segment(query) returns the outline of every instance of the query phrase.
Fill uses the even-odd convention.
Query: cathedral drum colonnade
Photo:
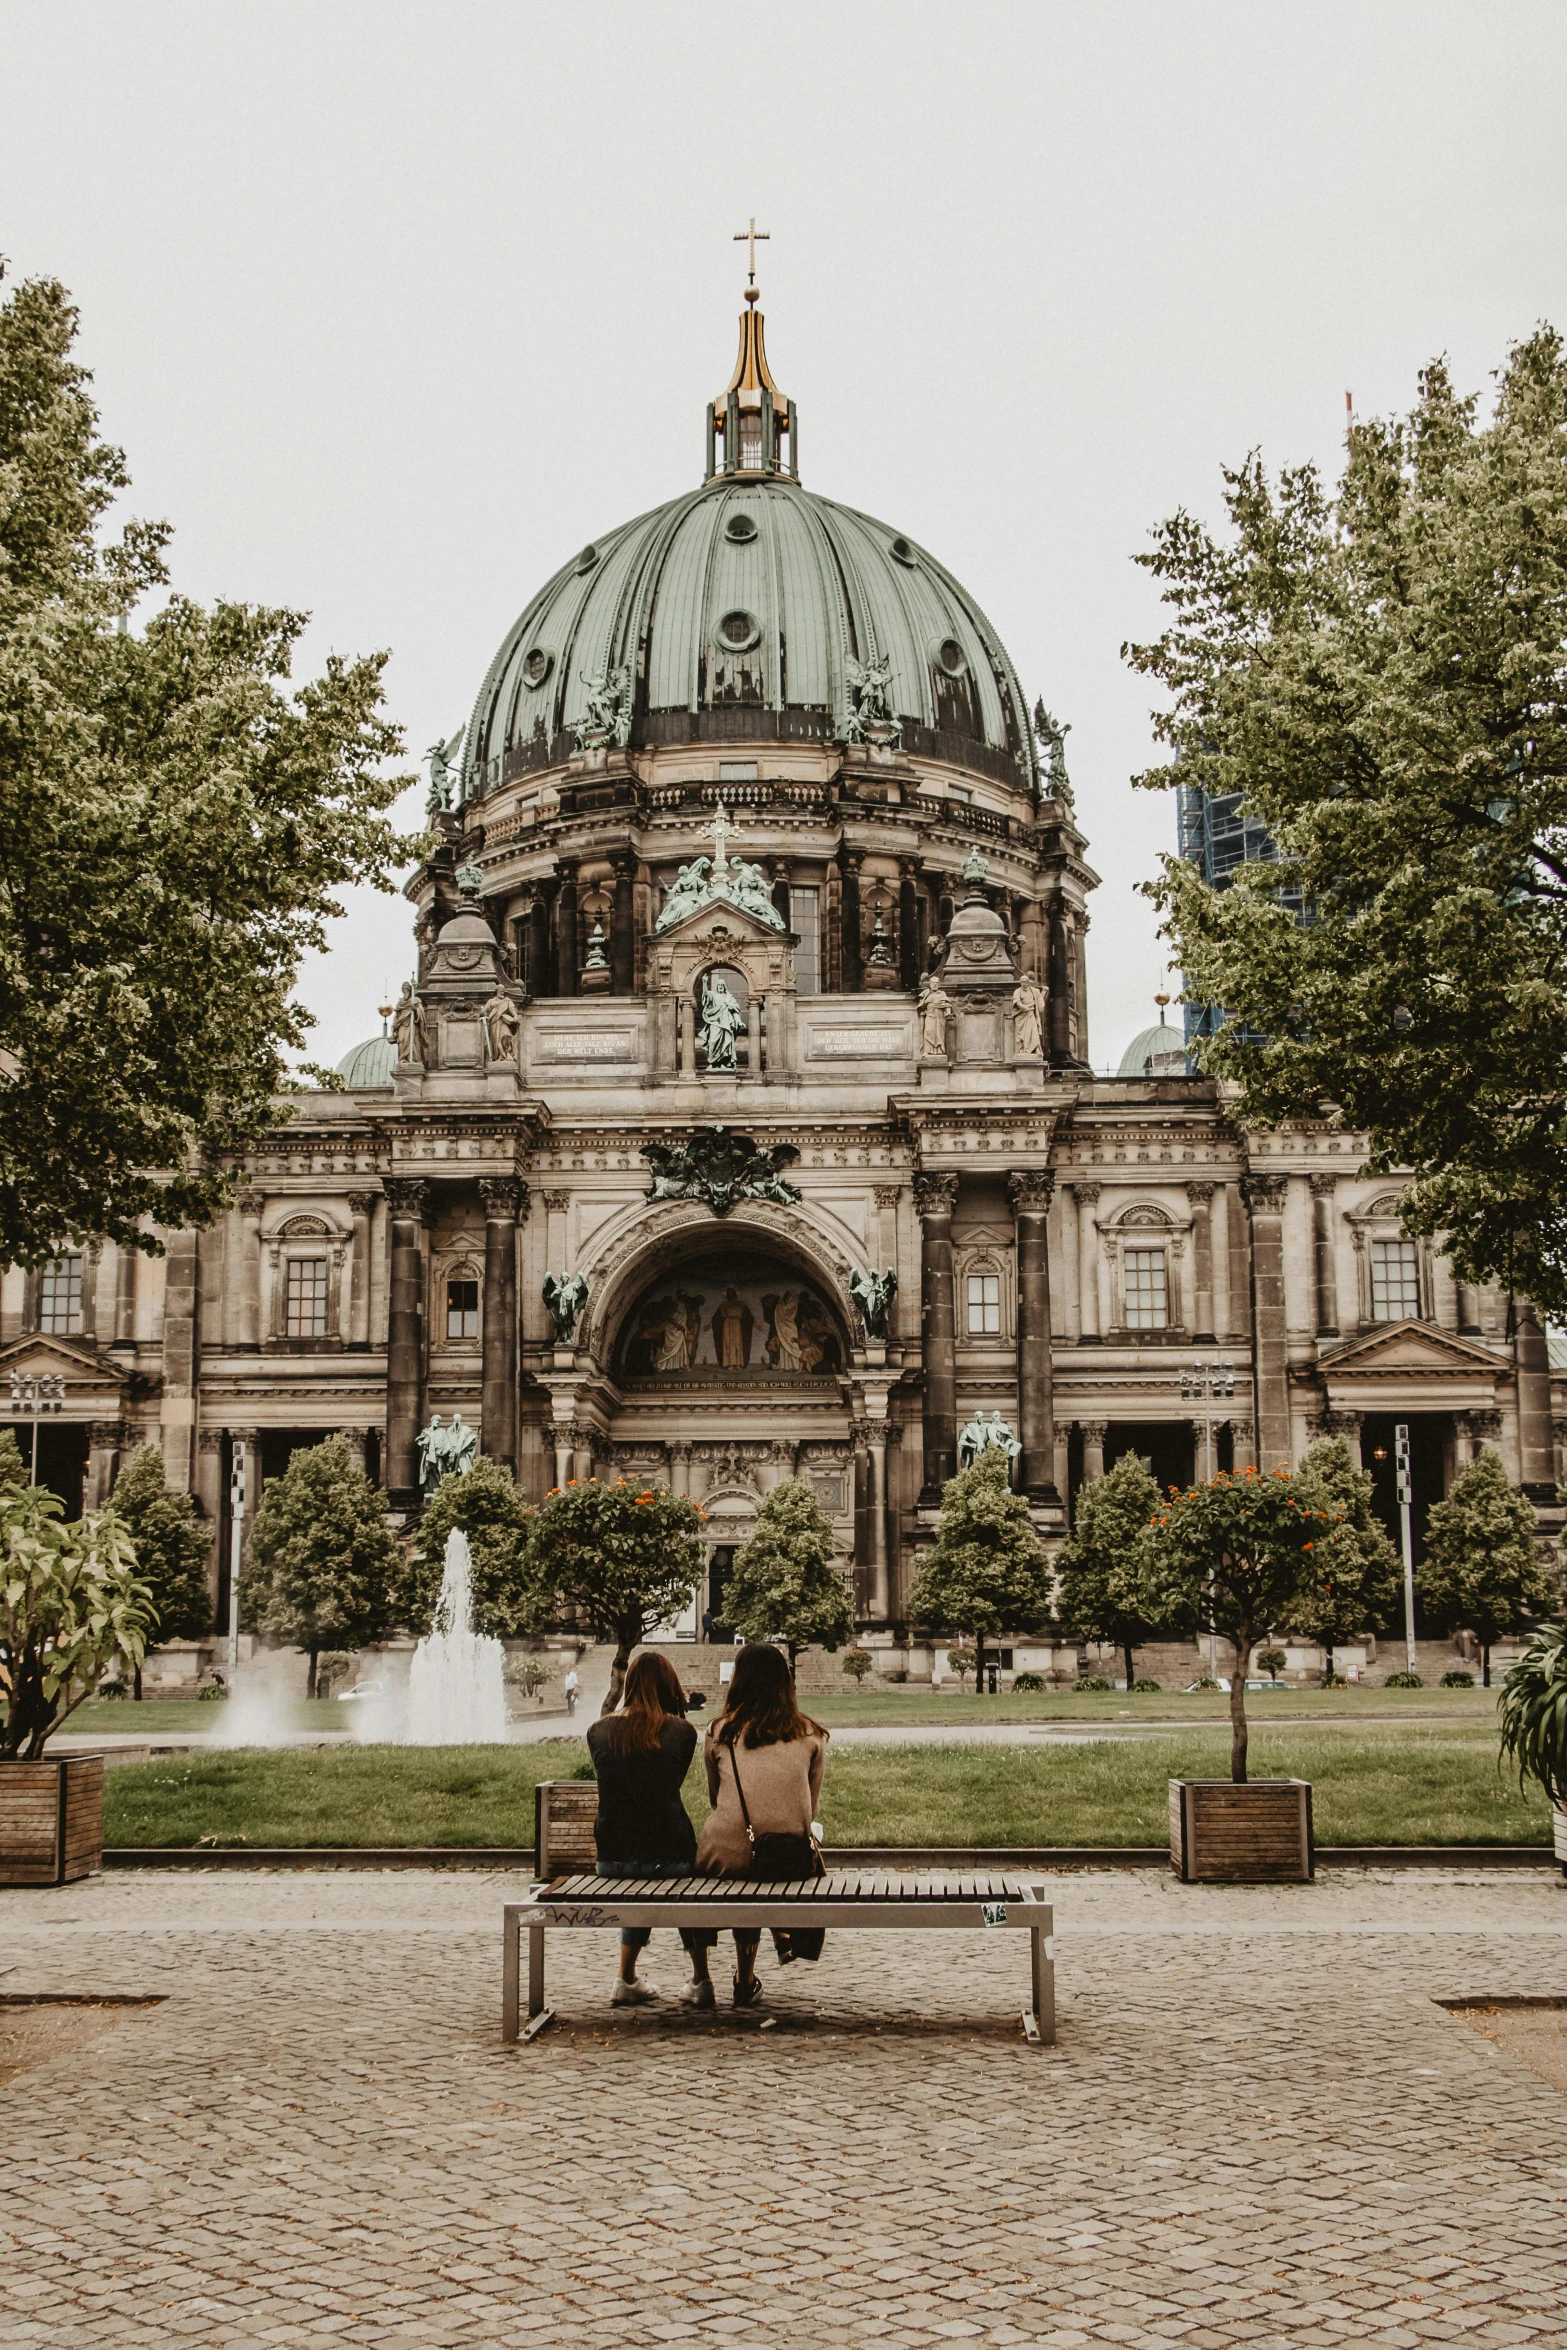
[[[1171,1479],[1191,1476],[1209,1443],[1192,1367],[1225,1377],[1210,1436],[1218,1465],[1289,1463],[1321,1429],[1344,1434],[1381,1476],[1393,1422],[1412,1422],[1422,1510],[1481,1442],[1496,1443],[1551,1525],[1567,1402],[1533,1310],[1455,1283],[1442,1259],[1398,1230],[1398,1181],[1364,1174],[1362,1141],[1325,1125],[1244,1136],[1161,1021],[1109,1076],[1091,1073],[1084,957],[1093,874],[1057,722],[1035,706],[983,609],[925,546],[801,484],[798,411],[772,377],[752,285],[731,381],[706,410],[706,478],[662,507],[587,541],[527,603],[484,674],[466,728],[430,757],[435,856],[410,882],[417,964],[382,1032],[344,1058],[341,1091],[308,1094],[242,1170],[232,1212],[151,1259],[105,1245],[3,1280],[0,1342],[13,1377],[62,1376],[66,1405],[41,1438],[41,1474],[96,1501],[135,1442],[154,1440],[214,1523],[214,1581],[225,1572],[228,1462],[242,1440],[263,1483],[298,1444],[344,1428],[402,1508],[418,1503],[420,1430],[457,1411],[534,1497],[569,1475],[664,1479],[708,1508],[715,1576],[686,1629],[721,1610],[723,1561],[781,1477],[805,1476],[831,1512],[868,1635],[894,1628],[967,1423],[998,1414],[1018,1444],[1014,1475],[1046,1537],[1064,1535],[1073,1494],[1131,1448]]]

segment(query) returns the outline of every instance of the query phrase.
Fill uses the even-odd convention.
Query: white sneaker
[[[657,1999],[659,1995],[655,1986],[634,1979],[630,1981],[617,1980],[611,1996],[611,2006],[637,2006],[649,2003]]]
[[[679,1993],[680,2003],[690,2008],[698,2010],[710,2010],[716,2007],[716,1996],[714,1987],[710,1980],[689,1982]]]

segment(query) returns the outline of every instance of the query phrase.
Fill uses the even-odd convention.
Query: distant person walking
[[[664,1656],[645,1651],[634,1658],[625,1677],[619,1711],[593,1721],[585,1736],[598,1784],[595,1842],[598,1874],[605,1877],[666,1879],[692,1874],[697,1836],[680,1794],[696,1749],[697,1733],[686,1717],[686,1696],[674,1667]],[[622,1930],[618,1978],[611,1994],[612,2006],[644,2005],[659,1996],[654,1986],[637,1980],[637,1962],[650,1937],[650,1928],[627,1928]],[[713,1934],[700,1938],[683,1930],[682,1940],[693,1954],[694,1982],[680,1995],[684,2004],[710,2008],[715,2004],[705,1956]]]
[[[696,1873],[797,1881],[822,1872],[813,1830],[818,1810],[828,1732],[799,1711],[786,1656],[774,1646],[745,1645],[735,1661],[724,1710],[707,1731],[704,1758],[712,1811],[702,1831],[696,1854]],[[764,1995],[755,1975],[759,1930],[736,1928],[735,2007],[759,2005]],[[819,1958],[825,1935],[820,1929],[774,1933],[780,1964]],[[706,1949],[692,1954],[699,1982],[707,1979]],[[717,1937],[710,1928],[705,1938],[710,1945]]]
[[[579,1686],[579,1680],[575,1665],[566,1672],[563,1685],[568,1717],[575,1715]]]

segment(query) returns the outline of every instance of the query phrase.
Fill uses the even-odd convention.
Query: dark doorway
[[[64,1517],[71,1521],[82,1516],[90,1441],[89,1425],[40,1419],[36,1424],[36,1483],[57,1495],[64,1504]],[[24,1470],[32,1468],[34,1427],[23,1417],[9,1423],[15,1432]]]
[[[1125,1454],[1133,1453],[1149,1460],[1154,1478],[1161,1488],[1190,1485],[1196,1472],[1194,1436],[1189,1426],[1182,1423],[1110,1424],[1103,1451],[1106,1471]]]
[[[707,1595],[707,1621],[704,1627],[706,1637],[712,1641],[727,1642],[731,1637],[730,1628],[722,1622],[723,1599],[734,1563],[735,1549],[732,1545],[714,1547],[709,1559]]]
[[[261,1487],[284,1474],[295,1451],[315,1447],[334,1431],[328,1429],[277,1430],[269,1429],[261,1432],[259,1440]],[[259,1498],[252,1480],[252,1488],[247,1498],[248,1509],[254,1514]]]
[[[1451,1427],[1449,1414],[1410,1414],[1403,1417],[1409,1431],[1412,1497],[1411,1520],[1413,1557],[1416,1565],[1423,1559],[1426,1523],[1430,1508],[1443,1498],[1444,1447]],[[1393,1415],[1367,1415],[1362,1423],[1361,1444],[1363,1466],[1373,1477],[1373,1507],[1396,1545],[1401,1544],[1400,1513],[1396,1496],[1395,1429],[1399,1422]]]

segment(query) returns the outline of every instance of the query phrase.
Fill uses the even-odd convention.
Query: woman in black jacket
[[[686,1699],[678,1675],[666,1657],[647,1651],[634,1658],[626,1674],[619,1712],[594,1721],[586,1735],[599,1789],[594,1839],[600,1876],[666,1878],[691,1874],[697,1839],[680,1792],[697,1747],[696,1731],[686,1718]],[[657,1997],[655,1987],[637,1980],[637,1959],[650,1938],[649,1928],[624,1928],[621,1937],[619,1976],[611,1996],[612,2005],[641,2005]],[[696,1979],[680,1994],[684,2005],[712,2007],[715,1996],[706,1975],[706,1951],[714,1936],[683,1931],[680,1937],[694,1961]]]

